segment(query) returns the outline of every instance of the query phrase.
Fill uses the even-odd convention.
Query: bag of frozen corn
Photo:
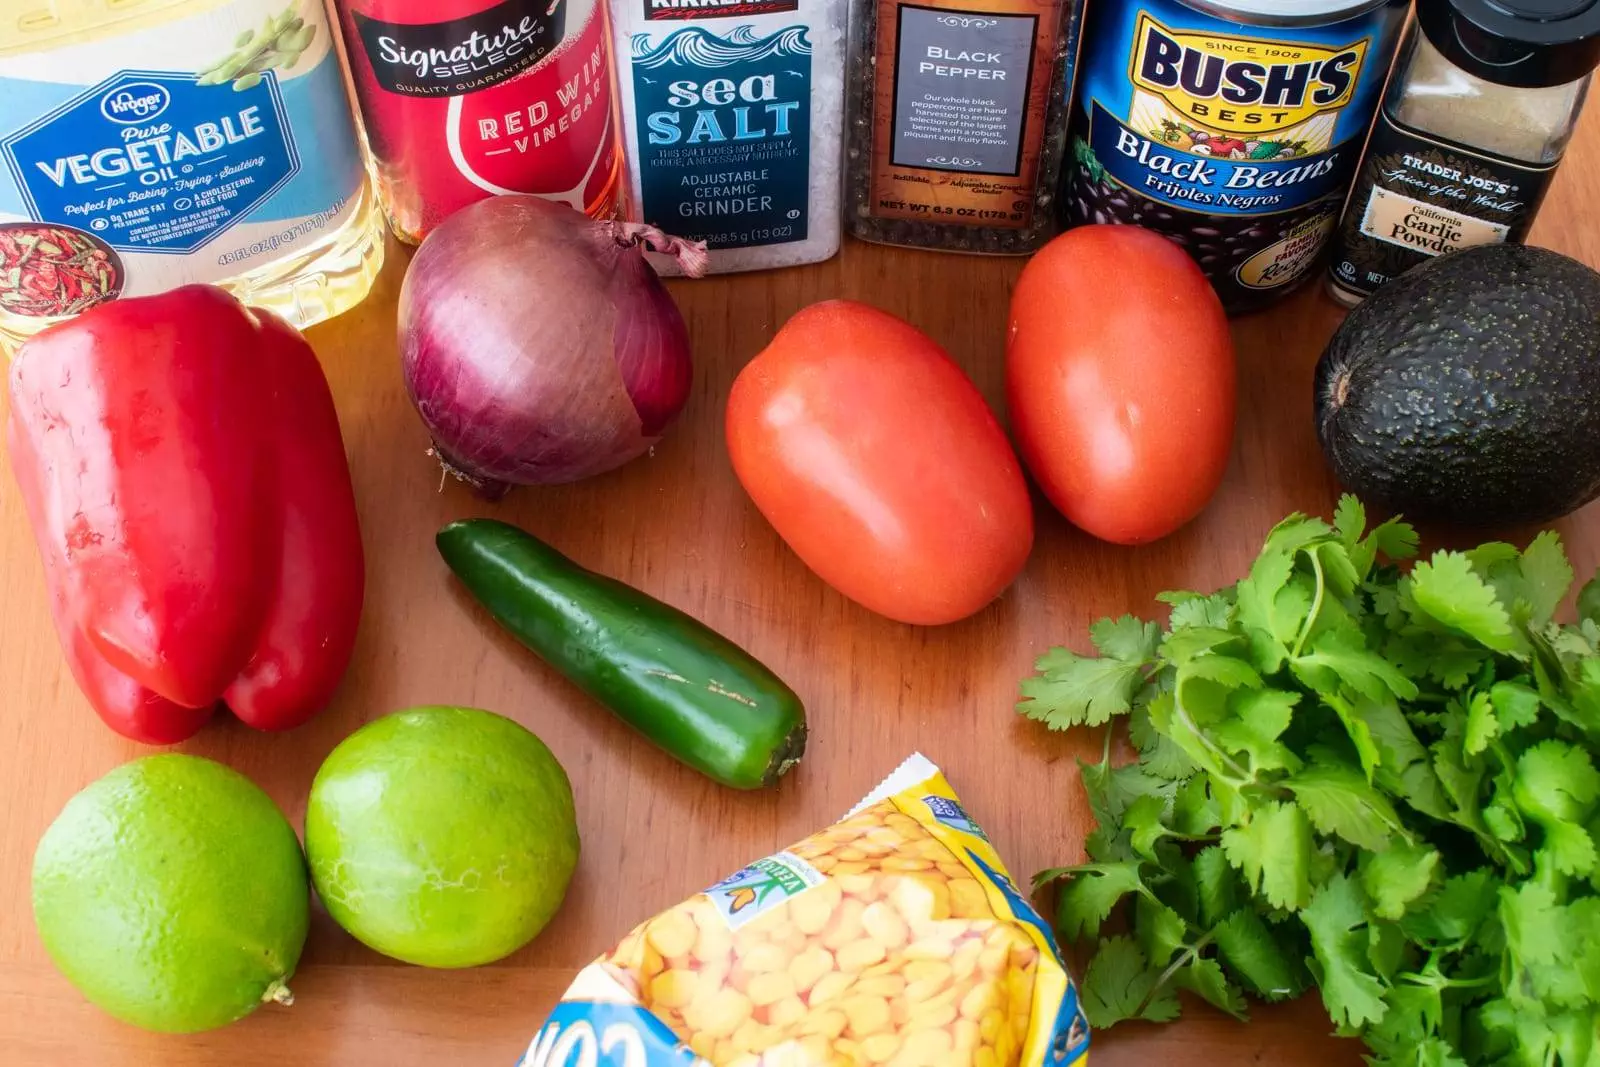
[[[527,1067],[963,1067],[1063,1067],[1085,1060],[1089,1029],[1050,930],[1015,887],[982,830],[967,816],[940,771],[915,754],[839,823],[756,863],[638,926],[614,948],[580,972],[519,1063]]]

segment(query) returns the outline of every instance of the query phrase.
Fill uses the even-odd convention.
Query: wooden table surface
[[[511,1067],[575,970],[644,918],[839,817],[907,754],[919,749],[939,764],[1020,880],[1043,866],[1076,860],[1089,822],[1074,758],[1099,751],[1099,734],[1050,735],[1012,712],[1017,682],[1050,644],[1086,647],[1087,626],[1103,614],[1152,613],[1154,593],[1171,588],[1211,589],[1239,578],[1269,526],[1292,509],[1328,513],[1338,490],[1323,466],[1311,423],[1311,369],[1340,312],[1314,288],[1235,326],[1241,395],[1237,441],[1226,483],[1206,513],[1165,542],[1136,550],[1095,543],[1040,503],[1037,546],[1022,578],[1000,601],[969,621],[932,631],[892,623],[851,604],[810,573],[767,526],[735,482],[722,441],[722,410],[732,377],[792,312],[815,300],[844,295],[872,302],[915,323],[945,345],[998,407],[1007,298],[1021,264],[847,244],[841,257],[816,267],[674,285],[699,361],[693,397],[674,431],[652,454],[610,475],[568,488],[520,491],[493,507],[441,479],[401,384],[394,340],[394,305],[407,256],[397,249],[365,305],[311,332],[338,401],[365,532],[369,591],[355,663],[332,708],[290,735],[259,734],[223,717],[181,749],[227,762],[265,787],[299,826],[311,777],[327,752],[362,722],[425,702],[475,705],[510,715],[542,736],[567,768],[576,796],[584,852],[563,910],[533,944],[500,964],[459,972],[425,970],[378,957],[317,913],[289,1008],[269,1007],[225,1030],[183,1039],[145,1034],[95,1011],[51,968],[31,922],[29,873],[36,840],[72,793],[122,761],[151,751],[112,735],[86,705],[65,668],[49,621],[40,566],[9,474],[0,479],[0,1064],[279,1067],[474,1064]],[[721,789],[655,750],[502,634],[461,595],[434,551],[431,534],[447,520],[482,513],[520,523],[588,566],[623,579],[709,622],[767,662],[806,699],[813,733],[807,760],[776,791],[756,796]],[[1241,1025],[1195,1005],[1172,1027],[1127,1026],[1095,1040],[1099,1067],[1129,1067],[1155,1059],[1206,1063],[1357,1064],[1357,1047],[1331,1039],[1319,1005],[1306,1001]],[[1600,115],[1590,116],[1555,187],[1533,239],[1600,266]],[[1600,563],[1600,511],[1591,508],[1559,524],[1581,576]]]

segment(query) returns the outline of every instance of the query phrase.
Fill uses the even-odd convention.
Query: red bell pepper
[[[325,706],[350,662],[364,589],[363,556],[351,482],[331,393],[315,355],[298,332],[267,312],[246,309],[221,289],[193,285],[160,296],[113,301],[41,333],[23,347],[10,369],[10,457],[46,572],[57,631],[74,676],[101,717],[120,734],[152,744],[172,744],[195,733],[221,701],[250,726],[269,730],[296,727]]]

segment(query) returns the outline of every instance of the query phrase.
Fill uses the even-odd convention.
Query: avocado
[[[1546,521],[1577,509],[1600,493],[1600,273],[1557,252],[1515,244],[1472,247],[1431,260],[1390,282],[1349,315],[1326,349],[1315,371],[1315,415],[1321,446],[1339,480],[1355,492],[1413,517],[1474,526]]]

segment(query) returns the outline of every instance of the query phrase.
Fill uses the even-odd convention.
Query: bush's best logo
[[[1352,99],[1370,41],[1366,38],[1341,48],[1200,32],[1172,31],[1146,13],[1140,13],[1129,77],[1137,88],[1157,96],[1196,125],[1221,133],[1255,135],[1291,129],[1321,114],[1342,110]]]
[[[113,122],[126,125],[132,125],[152,119],[163,113],[171,102],[171,95],[167,88],[155,82],[132,82],[120,86],[105,94],[100,103],[100,110],[103,116]]]

